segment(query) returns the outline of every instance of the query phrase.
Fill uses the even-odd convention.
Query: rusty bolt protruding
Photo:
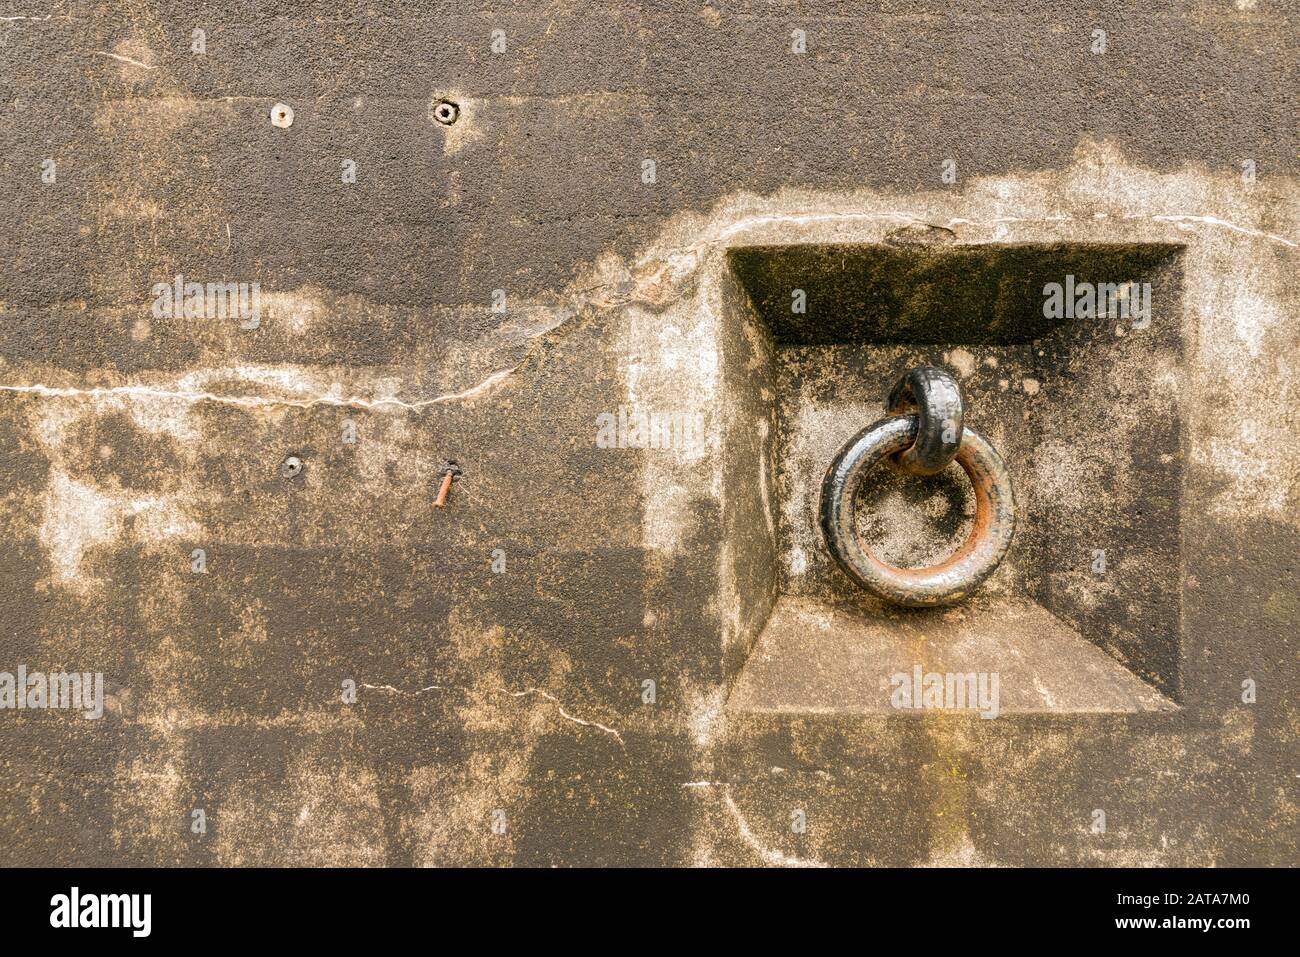
[[[291,455],[284,459],[281,465],[280,470],[281,475],[285,478],[291,479],[302,473],[304,466],[303,462],[299,457]]]
[[[439,101],[435,106],[433,112],[435,120],[440,124],[449,126],[455,123],[459,117],[460,111],[459,106],[455,103],[449,100],[443,100]]]
[[[453,459],[444,462],[441,470],[442,480],[439,491],[434,503],[435,507],[441,508],[445,507],[447,497],[454,479],[462,474],[462,470]]]

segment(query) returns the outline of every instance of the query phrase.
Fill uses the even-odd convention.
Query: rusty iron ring
[[[920,419],[916,441],[908,448],[889,457],[888,463],[897,470],[909,474],[923,476],[933,475],[943,471],[956,455],[962,443],[964,412],[963,398],[958,382],[945,371],[931,366],[918,366],[903,375],[892,388],[886,401],[886,408],[890,413],[901,414],[916,412]]]
[[[859,542],[855,527],[855,503],[860,484],[872,467],[887,457],[914,444],[919,426],[919,415],[887,417],[867,427],[844,446],[832,462],[822,484],[820,513],[823,533],[838,564],[863,588],[892,603],[912,607],[927,607],[961,602],[996,569],[1010,546],[1015,526],[1015,503],[1011,482],[1004,464],[989,442],[974,429],[966,428],[954,460],[966,471],[976,496],[976,514],[970,535],[957,551],[937,565],[920,569],[899,568],[880,561]]]

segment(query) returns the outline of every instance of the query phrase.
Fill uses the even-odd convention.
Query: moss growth
[[[873,343],[1014,344],[1032,341],[1073,320],[1044,317],[1044,285],[1074,275],[1076,283],[1145,281],[1182,247],[1162,244],[1032,244],[963,246],[935,248],[860,244],[852,245],[773,245],[735,248],[729,254],[733,270],[779,345],[821,345],[852,342]],[[791,310],[795,289],[806,293],[806,310],[800,314]]]

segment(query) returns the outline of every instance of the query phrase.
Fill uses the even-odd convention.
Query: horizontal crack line
[[[626,745],[620,733],[615,729],[599,722],[582,719],[568,712],[558,698],[542,689],[532,688],[521,690],[513,690],[505,688],[488,688],[486,692],[517,698],[536,695],[555,705],[559,714],[567,720],[582,726],[596,728],[614,737],[622,745]],[[363,684],[359,687],[371,690],[384,691],[408,697],[414,697],[433,691],[453,691],[467,694],[477,690],[461,686],[430,685],[413,692],[403,690],[391,685],[379,685]]]
[[[1300,244],[1280,236],[1256,229],[1239,225],[1213,216],[1201,215],[1154,215],[1151,219],[1179,224],[1186,222],[1220,226],[1243,234],[1271,240],[1295,248]]]
[[[1300,244],[1281,236],[1209,215],[1177,214],[1117,214],[1115,218],[1129,221],[1142,220],[1171,223],[1175,225],[1194,224],[1217,226],[1243,234],[1283,244],[1295,248]],[[1064,223],[1095,224],[1098,220],[1068,216],[1046,216],[1042,217],[997,217],[985,220],[974,220],[962,218],[951,218],[948,222],[949,226],[958,225],[989,226],[1023,223]]]
[[[224,395],[207,392],[178,391],[146,386],[127,386],[84,388],[47,386],[42,384],[20,385],[0,385],[0,392],[31,394],[49,398],[103,398],[118,397],[146,400],[171,400],[195,403],[209,402],[247,408],[278,407],[309,408],[318,405],[359,408],[373,408],[394,407],[414,411],[429,406],[473,399],[489,394],[517,370],[516,366],[495,373],[476,385],[465,390],[411,402],[393,398],[370,399],[321,396],[303,399]]]
[[[95,51],[94,55],[110,58],[149,70],[153,70],[155,66],[122,55],[103,51]]]
[[[804,225],[883,221],[930,223],[929,215],[920,210],[892,210],[865,212],[821,212],[764,214],[745,217],[709,231],[695,243],[653,250],[639,262],[643,268],[658,266],[642,283],[653,285],[665,273],[693,271],[697,263],[683,269],[679,260],[700,257],[708,250],[727,245],[738,236],[763,227],[778,225]],[[1206,225],[1229,229],[1247,235],[1294,247],[1300,244],[1284,237],[1210,215],[1176,214],[1117,214],[1116,219],[1172,223],[1177,226]],[[1094,225],[1096,219],[1062,215],[1045,216],[1010,216],[975,219],[952,217],[946,222],[949,228],[957,225],[980,226],[1061,223]]]

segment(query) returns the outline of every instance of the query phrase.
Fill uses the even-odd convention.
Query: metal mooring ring
[[[860,484],[872,467],[888,456],[911,447],[916,440],[920,423],[918,414],[887,417],[867,427],[843,447],[833,461],[822,483],[820,512],[823,532],[837,562],[858,584],[882,598],[902,606],[923,607],[950,604],[964,600],[996,569],[1009,548],[1015,527],[1015,504],[1011,482],[1004,464],[989,442],[974,430],[966,427],[954,459],[969,476],[976,498],[976,512],[971,533],[960,548],[940,564],[920,569],[899,568],[880,561],[860,544],[855,528],[855,501]]]
[[[898,380],[886,400],[887,412],[898,414],[916,411],[919,417],[917,437],[912,446],[892,456],[889,462],[905,473],[925,476],[940,473],[954,459],[962,442],[964,411],[963,398],[957,381],[945,371],[929,366],[919,366],[912,369]]]

